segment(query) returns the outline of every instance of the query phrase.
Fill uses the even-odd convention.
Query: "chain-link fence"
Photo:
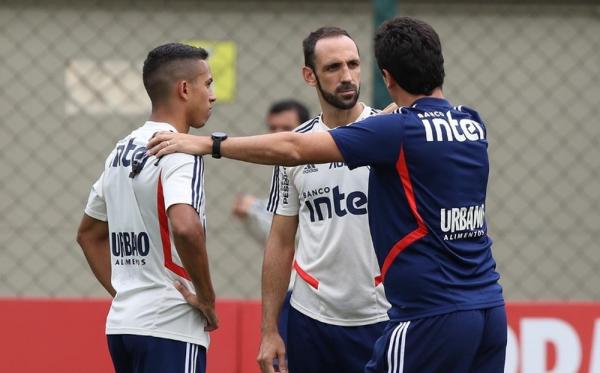
[[[362,49],[362,99],[368,103],[371,97],[372,17],[370,1],[332,1],[326,2],[168,2],[150,1],[127,4],[115,1],[5,2],[0,6],[0,113],[2,134],[0,138],[0,296],[103,296],[73,238],[90,188],[114,142],[145,121],[150,107],[141,83],[141,64],[148,50],[167,41],[200,40],[213,48],[213,73],[225,82],[217,87],[218,105],[205,130],[224,129],[232,135],[264,133],[264,114],[271,101],[292,96],[306,102],[316,115],[318,104],[314,90],[303,83],[300,73],[302,64],[301,41],[309,32],[325,24],[347,28]],[[399,13],[426,19],[438,30],[444,44],[447,78],[444,91],[454,104],[474,105],[487,120],[492,166],[489,189],[487,215],[503,285],[509,299],[593,299],[600,296],[600,124],[600,7],[594,4],[564,5],[477,5],[470,3],[449,5],[442,1],[426,5],[402,2],[398,6]],[[271,168],[208,158],[206,169],[209,256],[216,290],[220,297],[258,297],[262,251],[230,213],[234,195],[241,191],[266,196]]]

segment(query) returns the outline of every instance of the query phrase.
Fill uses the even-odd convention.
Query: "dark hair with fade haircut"
[[[434,89],[443,85],[445,75],[444,68],[444,60],[439,36],[429,24],[411,17],[397,17],[382,24],[378,29],[375,35],[374,46],[376,59],[380,69],[388,71],[401,88],[414,95],[430,95]]]
[[[345,36],[353,40],[347,31],[338,27],[328,26],[326,27],[322,27],[310,33],[303,41],[302,46],[303,44],[304,61],[305,65],[313,69],[314,71],[315,65],[315,47],[318,41],[322,39],[334,37]]]
[[[276,114],[290,110],[294,110],[297,114],[301,124],[310,119],[309,111],[306,106],[299,102],[293,99],[287,99],[275,102],[271,105],[268,111],[268,114]]]
[[[149,52],[144,62],[143,69],[143,83],[152,103],[157,103],[166,98],[168,95],[171,84],[180,79],[194,79],[193,71],[189,64],[186,67],[186,62],[197,60],[206,60],[208,57],[208,53],[205,49],[184,44],[178,43],[168,43],[157,47]]]

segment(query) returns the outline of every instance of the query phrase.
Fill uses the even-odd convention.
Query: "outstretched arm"
[[[224,157],[253,163],[290,166],[312,163],[322,163],[338,161],[343,161],[343,157],[329,132],[306,133],[308,134],[288,132],[255,136],[229,138],[221,143],[221,155]],[[148,153],[158,157],[175,152],[181,152],[199,155],[206,155],[212,152],[212,141],[211,137],[165,132],[160,132],[147,144]]]

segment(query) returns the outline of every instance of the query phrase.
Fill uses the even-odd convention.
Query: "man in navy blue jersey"
[[[329,132],[309,134],[290,133],[243,138],[203,137],[163,134],[149,144],[150,152],[160,155],[176,151],[215,155],[257,163],[289,165],[343,161],[351,168],[370,165],[369,212],[371,233],[381,272],[379,280],[385,283],[386,296],[392,305],[389,314],[391,320],[375,347],[373,356],[366,368],[366,372],[503,372],[505,355],[507,326],[502,290],[499,284],[485,218],[486,194],[489,169],[486,128],[478,113],[469,108],[452,106],[443,96],[444,67],[440,41],[435,31],[427,23],[408,17],[398,17],[381,25],[375,36],[375,55],[391,97],[400,108],[393,114],[377,116]]]

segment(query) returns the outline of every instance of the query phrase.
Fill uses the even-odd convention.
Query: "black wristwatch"
[[[211,135],[211,139],[213,140],[212,149],[212,157],[215,158],[221,158],[221,154],[220,149],[221,142],[227,139],[227,134],[223,132],[213,132]]]

